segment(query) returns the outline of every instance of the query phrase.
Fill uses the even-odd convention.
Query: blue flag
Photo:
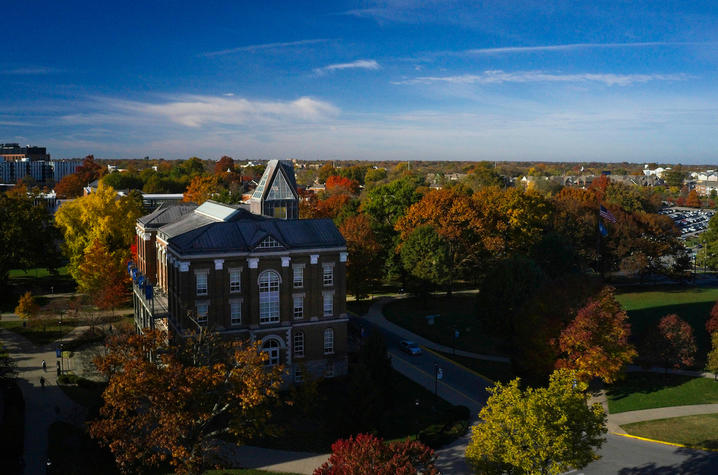
[[[599,231],[603,237],[606,237],[608,234],[608,232],[605,226],[599,220]]]

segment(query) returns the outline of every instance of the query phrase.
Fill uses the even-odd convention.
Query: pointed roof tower
[[[299,219],[298,203],[299,199],[297,189],[292,161],[283,160],[270,160],[250,200],[250,211],[255,214],[284,219]]]

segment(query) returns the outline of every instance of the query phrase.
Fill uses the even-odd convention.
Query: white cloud
[[[625,48],[641,48],[663,46],[685,46],[710,45],[715,43],[685,42],[635,42],[633,43],[579,43],[556,45],[530,46],[517,46],[469,49],[459,52],[466,54],[491,55],[503,54],[524,53],[579,50],[586,49],[602,49]]]
[[[204,53],[203,55],[208,57],[217,56],[241,52],[253,52],[261,50],[267,50],[308,45],[331,41],[328,39],[309,39],[305,40],[301,40],[289,42],[279,42],[259,44],[249,45],[215,51]]]
[[[58,73],[65,71],[57,68],[49,67],[41,67],[21,67],[12,69],[0,69],[0,74],[5,75],[44,75]]]
[[[594,73],[559,74],[536,71],[505,72],[501,70],[489,70],[479,74],[470,74],[447,76],[426,76],[391,82],[397,85],[429,84],[434,83],[469,84],[491,84],[514,83],[547,82],[596,82],[611,86],[625,86],[636,83],[643,83],[651,81],[679,81],[689,79],[689,75],[681,73],[671,74],[630,74]]]
[[[196,128],[211,124],[238,125],[267,125],[287,123],[313,122],[337,115],[340,110],[330,103],[309,97],[301,97],[292,101],[262,101],[236,97],[222,97],[196,95],[178,97],[163,103],[156,103],[98,98],[94,107],[102,112],[85,114],[71,114],[61,117],[66,123],[118,122],[135,123],[173,123],[188,127]]]
[[[381,68],[378,62],[374,60],[368,60],[362,59],[347,63],[340,63],[328,65],[320,68],[315,68],[314,71],[315,74],[320,75],[331,72],[339,70],[352,69],[357,69],[376,70]]]

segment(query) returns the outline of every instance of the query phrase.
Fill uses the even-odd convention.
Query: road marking
[[[472,398],[455,388],[447,384],[442,381],[439,381],[439,385],[442,385],[458,394],[464,398],[479,406],[483,406],[484,404]],[[408,361],[404,359],[399,357],[395,354],[392,354],[392,360],[396,358],[414,369],[426,375],[431,379],[435,379],[435,376],[425,371],[417,366],[412,364]]]
[[[492,384],[495,384],[495,381],[476,371],[472,369],[467,367],[460,363],[449,358],[449,357],[445,356],[440,353],[422,345],[422,348],[435,355],[435,356],[447,361],[485,380]]]
[[[691,449],[694,450],[698,450],[714,452],[718,452],[718,449],[714,449],[702,447],[689,446],[687,445],[658,440],[627,434],[623,434],[614,432],[609,432],[614,435],[615,435],[649,442],[678,447]]]

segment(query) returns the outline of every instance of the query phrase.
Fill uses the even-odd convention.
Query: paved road
[[[718,474],[718,453],[695,450],[638,440],[608,433],[606,442],[600,451],[601,459],[580,470],[575,470],[568,473],[583,474],[619,474],[623,475],[636,474]],[[467,405],[475,415],[484,404],[487,396],[485,388],[492,384],[459,366],[453,365],[430,353],[412,357],[400,351],[397,343],[407,336],[403,330],[402,337],[392,332],[392,326],[382,325],[381,302],[373,305],[365,317],[353,319],[360,325],[370,329],[379,329],[385,337],[394,367],[411,379],[433,391],[433,366],[436,362],[444,368],[446,377],[439,389],[439,395],[452,403]],[[469,439],[468,434],[449,446],[438,451],[438,463],[444,474],[472,474],[464,460],[464,452]]]

